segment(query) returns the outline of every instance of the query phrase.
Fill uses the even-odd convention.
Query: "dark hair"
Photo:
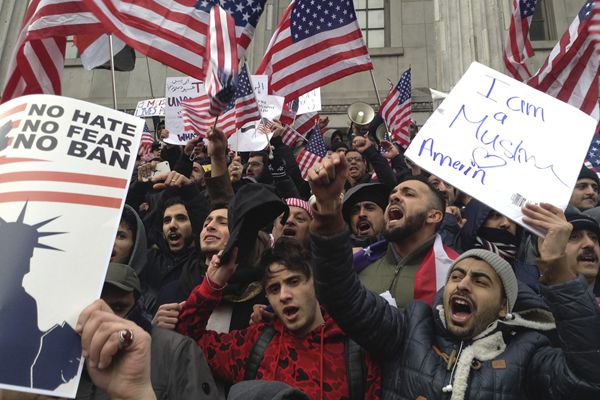
[[[311,259],[310,255],[299,242],[293,239],[282,237],[276,241],[273,247],[264,251],[259,262],[259,270],[264,271],[263,278],[263,286],[265,286],[267,281],[271,275],[269,269],[272,264],[277,263],[284,265],[288,270],[301,273],[309,280],[312,276],[312,272]]]
[[[123,223],[132,233],[133,240],[135,241],[136,236],[137,232],[137,219],[135,213],[132,209],[125,205],[121,218],[120,223]]]
[[[430,190],[434,196],[431,196],[431,207],[445,213],[446,208],[446,202],[445,195],[428,181],[426,177],[420,176],[411,176],[406,178],[401,181],[402,182],[413,180],[421,182],[425,184]]]
[[[255,152],[251,152],[249,155],[248,160],[249,158],[258,156],[262,158],[262,161],[265,167],[267,166],[268,162],[269,155],[268,154],[266,151],[257,151]]]

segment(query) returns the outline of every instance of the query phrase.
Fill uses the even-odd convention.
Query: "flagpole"
[[[376,83],[373,72],[372,68],[371,70],[369,70],[372,81],[374,88],[375,92],[379,107],[381,107],[381,102]],[[384,118],[383,121],[383,122],[386,128],[386,131],[389,135],[389,126],[388,128],[387,123]]]
[[[153,98],[154,100],[153,88],[151,76],[150,71],[149,61],[149,57],[147,55],[146,57],[147,71],[149,80],[149,84],[151,93],[151,98]]]
[[[114,109],[117,110],[117,102],[116,87],[115,72],[113,54],[114,54],[113,49],[113,47],[112,34],[109,34],[109,42],[110,60],[109,58],[110,63],[112,80],[113,100]]]

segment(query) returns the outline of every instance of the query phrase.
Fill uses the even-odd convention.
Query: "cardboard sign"
[[[250,75],[250,77],[254,92],[257,99],[261,99],[268,96],[268,75]]]
[[[157,98],[153,99],[143,100],[138,102],[134,115],[141,118],[147,117],[158,116],[165,116],[165,98]]]
[[[203,82],[191,77],[173,77],[166,79],[166,87],[165,96],[166,100],[165,115],[165,128],[169,130],[169,137],[163,141],[171,144],[184,145],[191,139],[196,137],[195,132],[185,132],[180,105],[183,100],[197,97],[206,93]]]
[[[423,168],[474,197],[528,229],[538,234],[543,234],[522,223],[521,207],[526,202],[547,202],[564,209],[567,205],[596,126],[596,120],[578,109],[478,63],[473,63],[448,96],[435,111],[409,146],[406,156]]]
[[[38,393],[61,397],[75,397],[82,368],[81,339],[74,329],[81,310],[100,296],[130,179],[134,166],[144,123],[142,119],[104,107],[79,100],[49,95],[34,95],[16,98],[0,106],[0,276],[0,361],[0,388]]]
[[[299,115],[311,112],[316,112],[321,110],[321,97],[320,88],[317,88],[299,97],[298,110],[297,115]]]

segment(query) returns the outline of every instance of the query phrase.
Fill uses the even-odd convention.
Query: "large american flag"
[[[327,149],[317,123],[311,133],[308,142],[297,158],[297,162],[302,176],[304,180],[308,180],[308,172],[316,163],[320,162],[327,153]]]
[[[555,97],[576,107],[598,119],[600,116],[598,110],[598,87],[600,44],[600,0],[587,0],[570,26],[552,50],[540,69],[528,82],[530,86]]]
[[[215,4],[210,11],[209,45],[207,46],[206,59],[207,63],[205,85],[206,91],[210,100],[208,112],[212,115],[217,116],[225,109],[234,96],[236,84],[239,59],[237,53],[237,47],[235,33],[235,22],[232,16],[217,4]]]
[[[217,127],[223,131],[228,136],[230,136],[247,123],[259,120],[261,116],[253,89],[250,80],[246,64],[241,69],[238,78],[236,90],[234,99],[229,103],[224,113],[218,117]],[[210,115],[208,109],[210,101],[207,95],[203,95],[196,98],[185,100],[181,103],[185,132],[194,132],[200,136],[204,137],[209,127],[213,126],[215,121],[215,117]]]
[[[386,123],[388,129],[394,140],[399,142],[405,149],[410,142],[410,135],[409,128],[411,124],[411,70],[409,67],[402,75],[398,83],[382,104],[379,112]]]
[[[80,0],[33,0],[27,10],[10,62],[1,101],[5,102],[14,98],[29,94],[61,94],[61,80],[63,71],[66,45],[66,36],[87,33],[98,33],[104,30],[101,24]]]
[[[348,75],[358,72],[373,69],[369,54],[357,21],[352,0],[294,0],[289,5],[270,42],[265,55],[256,73],[269,75],[269,93],[284,96],[288,102],[303,94]]]
[[[29,7],[15,50],[2,98],[2,102],[21,95],[39,93],[60,94],[66,40],[66,36],[106,32],[112,33],[132,47],[144,54],[188,75],[205,80],[204,60],[210,10],[217,0],[126,0],[33,0]],[[266,0],[221,0],[220,3],[235,19],[238,56],[243,56],[253,36],[257,22],[263,10]]]
[[[520,81],[525,81],[532,76],[524,62],[535,54],[534,53],[529,37],[529,30],[532,18],[536,8],[537,0],[514,0],[513,5],[513,10],[510,27],[504,49],[504,62],[507,72],[511,74],[514,78]]]

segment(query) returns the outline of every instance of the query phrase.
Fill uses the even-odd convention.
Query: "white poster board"
[[[183,121],[181,114],[181,102],[186,99],[194,98],[206,93],[203,82],[191,77],[167,77],[165,95],[166,100],[165,115],[165,127],[169,132],[169,137],[163,141],[171,144],[184,145],[191,139],[196,137],[195,133],[191,132],[185,132]]]
[[[321,110],[321,97],[320,88],[317,88],[299,97],[298,110],[297,115],[305,114],[311,112],[316,112]]]
[[[266,135],[258,132],[256,128],[261,121],[252,121],[243,126],[242,128],[228,138],[228,143],[231,150],[244,152],[249,151],[259,151],[264,149],[267,145],[272,135]]]
[[[268,96],[268,75],[250,75],[250,77],[254,92],[257,99],[261,99]]]
[[[156,116],[165,116],[165,98],[156,98],[154,99],[150,99],[139,101],[136,107],[134,115],[141,118]]]
[[[278,119],[281,115],[284,103],[284,97],[281,96],[269,95],[261,98],[257,98],[257,102],[261,116],[261,117],[266,118],[271,121]]]
[[[64,397],[75,397],[82,368],[81,339],[74,329],[81,310],[100,296],[130,178],[133,170],[144,123],[142,119],[115,110],[79,100],[49,95],[33,95],[16,98],[0,106],[0,266],[1,270],[0,289],[0,388]]]
[[[423,168],[474,197],[528,229],[540,234],[522,223],[521,206],[526,202],[547,202],[564,209],[568,202],[596,126],[595,119],[573,107],[481,64],[473,63],[450,93],[428,120],[407,149],[406,156]]]

